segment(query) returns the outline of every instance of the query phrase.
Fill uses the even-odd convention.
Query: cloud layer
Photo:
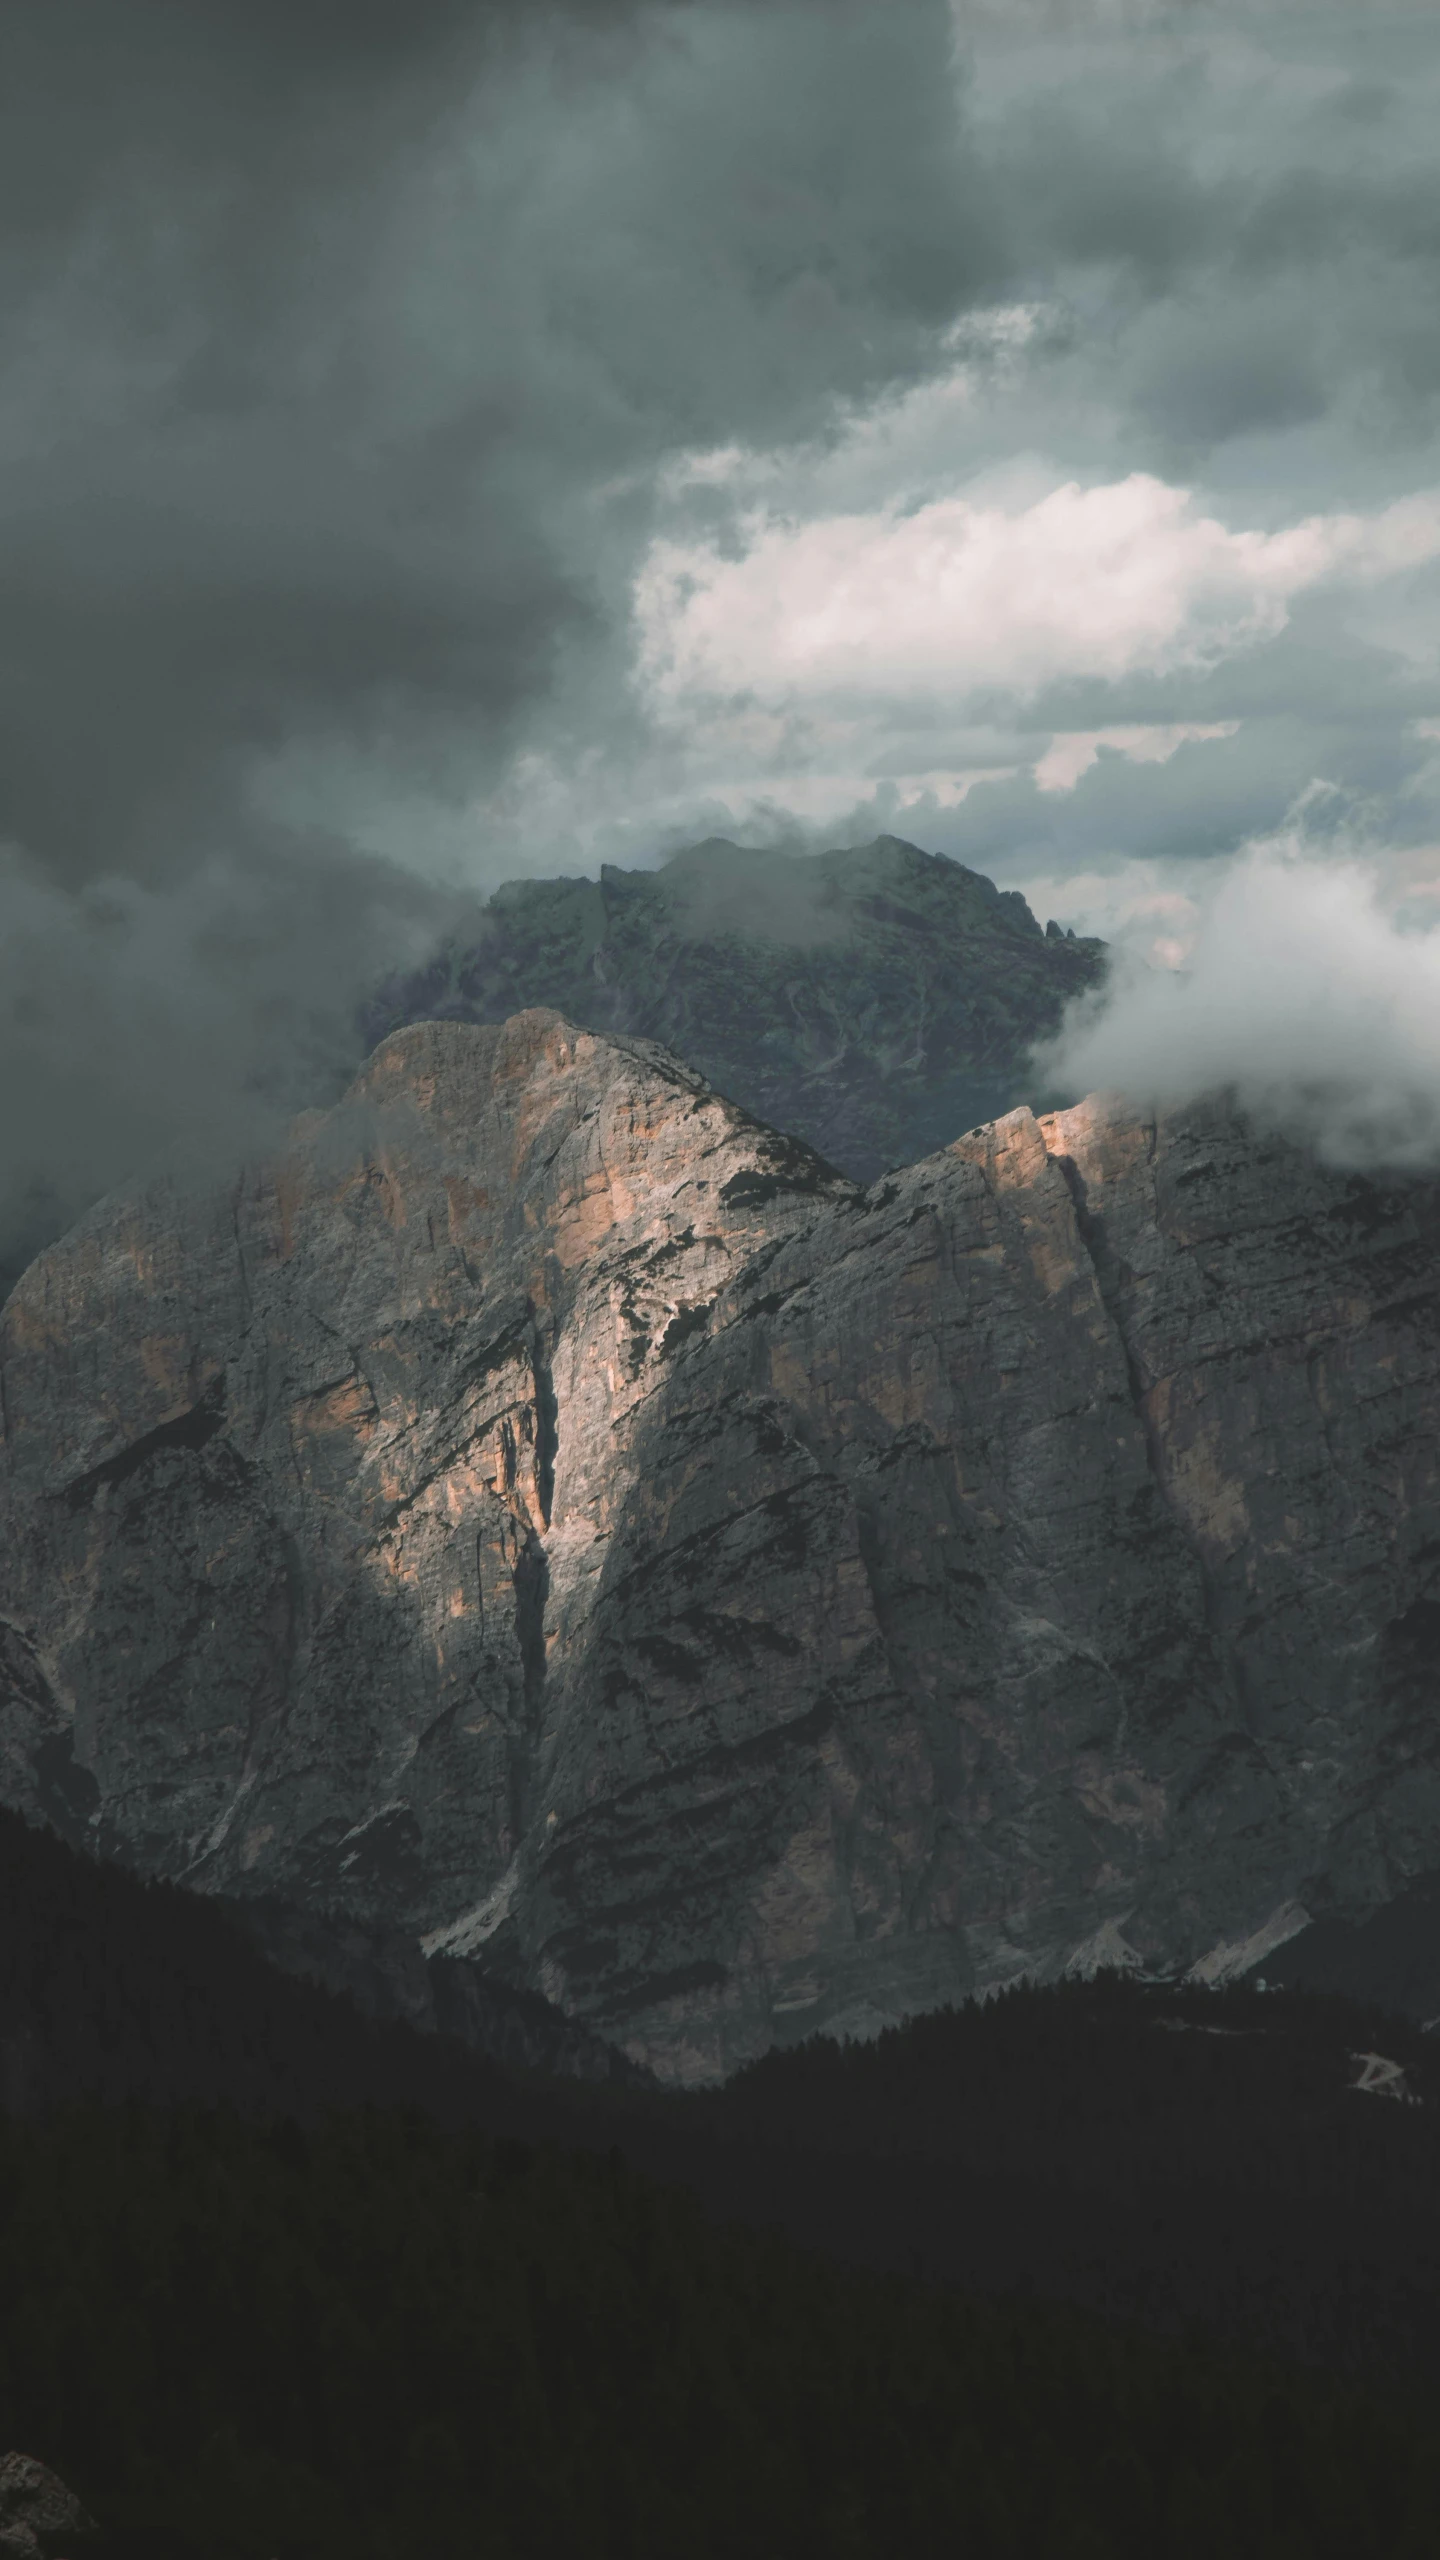
[[[763,700],[867,709],[892,701],[962,708],[977,695],[1032,703],[1047,687],[1079,679],[1098,685],[1209,667],[1285,628],[1293,598],[1331,578],[1373,582],[1440,556],[1440,493],[1421,493],[1372,515],[1317,516],[1273,532],[1231,528],[1195,507],[1191,492],[1139,473],[1088,489],[1070,481],[1014,508],[956,495],[904,512],[755,525],[742,558],[726,559],[717,548],[658,542],[637,581],[643,674],[664,703],[701,717],[709,698],[751,694]]]
[[[1440,930],[1399,930],[1380,900],[1372,867],[1356,860],[1322,861],[1294,847],[1256,847],[1227,872],[1180,971],[1131,964],[1106,996],[1077,1010],[1044,1061],[1045,1071],[1075,1096],[1093,1090],[1119,1090],[1141,1109],[1180,1104],[1227,1090],[1254,1116],[1314,1146],[1325,1160],[1347,1168],[1431,1169],[1440,1161]]]
[[[939,0],[904,0],[881,21],[857,0],[709,0],[701,7],[628,0],[285,0],[133,0],[57,0],[19,25],[0,114],[0,836],[0,966],[36,997],[10,1019],[6,1063],[28,1100],[11,1175],[29,1200],[32,1157],[64,1206],[174,1139],[230,1146],[258,1091],[295,1090],[330,1070],[361,987],[457,883],[482,888],[533,863],[539,745],[572,756],[626,754],[627,586],[656,470],[707,431],[763,443],[811,433],[836,395],[860,400],[925,368],[935,333],[973,293],[991,252],[955,140],[951,20]]]
[[[117,875],[72,890],[23,856],[0,854],[0,1081],[13,1103],[0,1122],[0,1277],[7,1286],[34,1251],[125,1171],[144,1167],[211,1182],[240,1153],[272,1143],[294,1112],[335,1098],[356,1065],[355,993],[401,959],[419,960],[453,919],[454,902],[418,889],[414,880],[333,844],[265,843],[250,833],[243,862],[218,858],[156,888]]]
[[[1324,780],[1391,865],[1440,844],[1440,559],[1435,550],[1440,31],[1430,5],[1319,12],[1284,0],[891,0],[193,0],[52,0],[17,17],[0,115],[0,944],[15,995],[4,1061],[27,1106],[0,1180],[29,1200],[42,1169],[66,1204],[168,1144],[233,1146],[255,1101],[340,1073],[356,995],[407,932],[514,873],[653,860],[708,833],[796,842],[897,830],[1034,892],[1064,921],[1170,937],[1204,901],[1203,876]]]

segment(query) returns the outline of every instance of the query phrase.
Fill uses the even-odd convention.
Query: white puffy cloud
[[[1046,687],[1076,679],[1110,681],[1205,667],[1284,630],[1293,598],[1333,577],[1367,583],[1440,556],[1440,492],[1419,493],[1372,514],[1316,515],[1275,531],[1230,527],[1153,474],[1139,472],[1088,489],[1070,480],[1019,506],[965,494],[937,498],[906,513],[891,509],[805,521],[753,520],[742,556],[729,559],[717,545],[659,539],[636,578],[642,681],[670,708],[739,695],[792,703],[949,701],[1001,694],[1032,702]]]
[[[1258,846],[1228,868],[1207,911],[1172,947],[1184,968],[1159,968],[1123,958],[1110,991],[1076,1009],[1043,1063],[1056,1081],[1076,1092],[1118,1090],[1139,1107],[1185,1103],[1212,1092],[1233,1091],[1243,1108],[1313,1145],[1326,1160],[1343,1166],[1429,1168],[1440,1162],[1440,926],[1398,922],[1372,862],[1350,857],[1326,861],[1293,842]],[[1411,920],[1440,898],[1440,848],[1431,848],[1428,879],[1418,864],[1409,883]]]

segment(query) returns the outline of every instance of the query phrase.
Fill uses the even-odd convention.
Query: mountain
[[[1090,1104],[1040,1121],[1021,1109],[867,1191],[745,1115],[651,1043],[599,1038],[535,1011],[499,1028],[419,1023],[386,1041],[341,1107],[298,1124],[286,1156],[213,1193],[160,1187],[104,1203],[30,1269],[3,1311],[2,1780],[5,1797],[151,1873],[401,1936],[546,1999],[671,2079],[702,2080],[819,2027],[865,2030],[1008,1981],[1113,1963],[1243,1972],[1314,1920],[1358,1921],[1440,1864],[1438,1191],[1329,1173],[1214,1106],[1139,1125]]]
[[[459,936],[425,969],[392,984],[377,998],[367,1026],[374,1039],[412,1020],[440,1017],[495,1024],[528,1007],[555,1007],[584,1029],[659,1039],[755,1117],[799,1136],[839,1168],[864,1181],[933,1152],[962,1129],[1039,1098],[1029,1052],[1057,1027],[1064,1004],[1104,975],[1105,945],[1040,926],[1020,894],[892,836],[863,847],[799,859],[710,838],[650,872],[604,867],[599,878],[514,881],[494,893],[474,938]]]

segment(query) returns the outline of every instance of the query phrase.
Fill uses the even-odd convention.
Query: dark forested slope
[[[1179,2334],[1192,2322],[1255,2347],[1400,2380],[1420,2370],[1440,2380],[1440,2048],[1411,2023],[1335,1997],[1169,1988],[1102,1976],[916,2020],[867,2044],[814,2043],[755,2065],[720,2090],[680,2101],[701,2178],[731,2210],[769,2210],[795,2235],[876,2265],[903,2266],[970,2287],[1062,2298]]]
[[[1064,2310],[977,2305],[902,2277],[847,2272],[776,2237],[715,2228],[690,2197],[609,2159],[501,2144],[408,2114],[349,2115],[308,2133],[221,2117],[131,2111],[69,2115],[43,2130],[0,2126],[0,2431],[57,2469],[106,2528],[102,2560],[687,2560],[1194,2560],[1415,2560],[1437,2547],[1440,2501],[1425,2417],[1408,2401],[1202,2349],[1165,2347]]]
[[[441,1964],[429,2003],[413,1997],[414,2024],[383,2013],[383,1983],[359,1980],[371,2014],[322,1983],[361,1975],[346,1929],[299,1921],[270,1905],[232,1910],[166,1883],[143,1882],[113,1864],[93,1859],[0,1809],[0,2107],[27,2115],[76,2101],[227,2104],[253,2112],[306,2112],[327,2105],[406,2100],[453,2116],[506,2115],[508,2083],[498,2061],[604,2078],[610,2052],[534,1996],[472,1977],[472,1968]],[[282,1971],[253,1943],[255,1931],[283,1938],[288,1969]],[[615,2055],[616,2072],[639,2078]],[[420,2023],[452,2032],[416,2032]]]
[[[9,1820],[0,1823],[0,2439],[52,2465],[101,2521],[100,2560],[529,2560],[826,2555],[826,2560],[1155,2560],[1416,2559],[1440,2545],[1440,2474],[1431,2419],[1440,2293],[1440,2053],[1417,2029],[1334,2001],[1150,1987],[1103,1978],[918,2020],[867,2045],[808,2044],[703,2095],[517,2076],[442,2037],[368,2023],[346,2003],[272,1971],[225,1913],[172,1887],[143,1886]],[[1370,2047],[1404,2073],[1399,2100],[1356,2091]]]
[[[691,2185],[716,2213],[782,2227],[795,2239],[867,2264],[999,2293],[1020,2289],[1178,2331],[1193,2321],[1257,2348],[1372,2373],[1440,2372],[1440,2044],[1410,2023],[1336,1998],[1139,1985],[1108,1975],[921,2018],[870,2043],[815,2042],[745,2070],[722,2089],[683,2097],[624,2083],[517,2075],[450,2036],[365,2019],[350,2002],[271,1967],[225,1910],[173,1887],[148,1885],[0,1815],[0,2102],[30,2116],[78,2101],[228,2104],[261,2118],[373,2102],[417,2104],[447,2121],[604,2152],[617,2142],[638,2168]],[[1369,2052],[1398,2067],[1390,2097],[1357,2089]],[[498,2014],[518,1997],[492,1985]]]

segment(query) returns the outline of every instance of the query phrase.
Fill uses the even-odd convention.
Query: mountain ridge
[[[897,837],[883,836],[867,846],[799,857],[708,838],[647,871],[603,865],[598,879],[518,879],[496,889],[470,937],[457,933],[429,965],[379,991],[366,1012],[371,1040],[423,1017],[496,1023],[529,1006],[551,1006],[591,1032],[656,1038],[754,1117],[797,1136],[863,1182],[932,1152],[960,1130],[1042,1097],[1030,1052],[1058,1029],[1064,1005],[1101,982],[1106,945],[1040,926],[1020,893]]]
[[[1282,1905],[1358,1918],[1439,1862],[1440,1788],[1425,1742],[1437,1668],[1423,1638],[1439,1535],[1436,1186],[1330,1174],[1216,1106],[1139,1124],[1099,1101],[1040,1121],[1021,1109],[867,1191],[726,1102],[652,1042],[602,1039],[536,1011],[497,1029],[428,1022],[392,1035],[339,1110],[301,1123],[288,1156],[211,1196],[164,1189],[109,1203],[32,1268],[3,1315],[6,1697],[0,1740],[8,1800],[69,1804],[68,1820],[146,1869],[403,1933],[543,1995],[669,2078],[706,2078],[816,2027],[859,2030],[1027,1975],[1048,1979],[1103,1941],[1176,1969],[1256,1934]]]

